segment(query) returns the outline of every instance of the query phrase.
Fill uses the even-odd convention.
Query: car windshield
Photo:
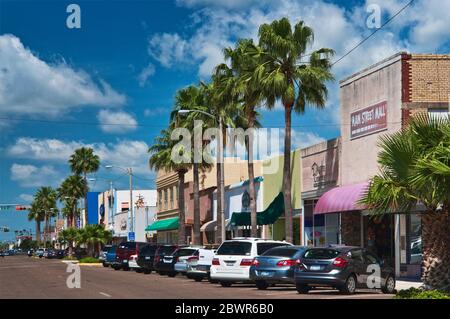
[[[121,243],[119,246],[120,249],[134,249],[136,247],[136,243],[134,242],[127,242],[125,243]]]
[[[224,242],[220,247],[217,252],[217,255],[250,255],[251,251],[252,244],[249,242],[230,241],[228,242]]]
[[[281,247],[277,247],[268,250],[261,255],[263,256],[267,256],[282,257],[293,258],[299,251],[298,249]]]
[[[146,254],[151,255],[149,254],[154,254],[156,249],[156,246],[151,245],[147,245],[143,247],[140,252],[142,255]]]
[[[257,254],[260,255],[267,251],[268,250],[275,247],[286,246],[287,246],[286,243],[257,243]]]
[[[177,256],[181,257],[186,256],[190,256],[197,252],[199,250],[193,249],[179,249],[176,253]]]
[[[332,259],[338,256],[340,253],[339,251],[332,249],[310,249],[305,252],[303,256],[304,259]]]

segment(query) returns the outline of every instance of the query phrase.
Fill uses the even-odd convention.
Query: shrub
[[[82,263],[99,263],[99,259],[97,258],[89,257],[85,257],[87,258],[83,258],[79,259],[79,262]]]
[[[68,256],[66,256],[62,258],[64,259],[62,260],[77,260],[77,258]]]
[[[411,289],[401,290],[399,291],[394,298],[399,299],[450,299],[450,296],[444,292],[437,290],[424,290],[416,288],[409,288]]]

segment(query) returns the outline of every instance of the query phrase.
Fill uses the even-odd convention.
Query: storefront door
[[[364,216],[364,247],[375,254],[393,268],[395,263],[394,254],[394,247],[395,243],[394,238],[394,220],[392,215],[382,215],[377,217],[369,216]]]

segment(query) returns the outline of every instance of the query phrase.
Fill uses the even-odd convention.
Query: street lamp
[[[127,168],[119,167],[121,166],[109,165],[108,165],[103,166],[107,169],[118,168],[126,172],[129,176],[130,197],[130,203],[129,207],[131,223],[130,228],[130,232],[134,232],[134,221],[133,202],[133,187],[132,182],[133,184],[133,178],[132,180],[133,174],[132,167]]]
[[[219,183],[219,187],[218,192],[220,196],[218,196],[218,203],[220,203],[220,211],[216,212],[218,213],[217,220],[220,218],[219,229],[220,227],[220,237],[217,238],[218,243],[220,243],[226,239],[225,224],[225,212],[224,205],[225,207],[224,192],[224,165],[223,142],[223,121],[221,115],[215,116],[207,112],[199,110],[189,110],[183,109],[178,111],[179,114],[187,114],[192,112],[199,113],[203,114],[212,118],[219,124],[218,154],[217,167],[219,164],[223,165],[220,171],[220,175],[218,174]],[[215,168],[218,170],[218,167]]]

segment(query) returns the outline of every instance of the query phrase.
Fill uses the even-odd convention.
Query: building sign
[[[383,130],[387,128],[387,102],[383,101],[372,106],[359,110],[355,112],[351,113],[351,132],[350,137],[351,139],[371,134]]]
[[[315,161],[311,167],[313,180],[313,187],[316,188],[322,188],[329,185],[333,185],[336,184],[336,180],[330,180],[331,176],[328,176],[331,174],[326,175],[326,169],[325,165],[318,165]]]

